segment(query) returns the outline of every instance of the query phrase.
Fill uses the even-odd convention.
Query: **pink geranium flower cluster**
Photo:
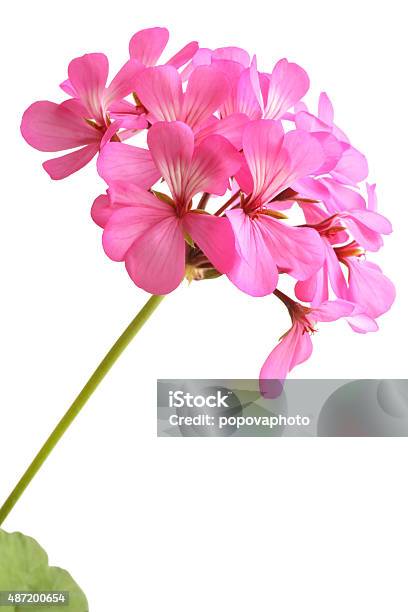
[[[97,170],[108,186],[107,193],[97,197],[91,210],[94,221],[103,228],[103,246],[110,259],[123,262],[136,286],[159,296],[175,290],[184,278],[199,280],[225,274],[234,285],[252,297],[275,294],[289,310],[292,324],[263,365],[261,377],[283,379],[294,366],[306,360],[312,352],[311,337],[318,323],[344,319],[356,333],[378,330],[376,319],[390,308],[396,294],[392,283],[367,256],[367,252],[377,252],[383,244],[382,235],[391,233],[391,223],[377,211],[375,185],[360,186],[369,173],[365,156],[352,146],[347,136],[335,124],[332,104],[326,94],[321,93],[316,116],[302,100],[309,88],[309,77],[300,66],[281,58],[269,73],[258,70],[256,58],[236,46],[209,50],[192,41],[164,64],[161,58],[168,41],[168,31],[162,27],[138,31],[129,42],[130,58],[107,87],[109,64],[103,53],[88,54],[70,61],[67,79],[60,86],[70,97],[60,104],[44,101],[33,103],[24,114],[21,133],[29,144],[42,151],[74,151],[44,162],[44,168],[53,179],[63,179],[84,166],[97,154]],[[296,279],[293,298],[286,295],[277,285],[284,274]]]

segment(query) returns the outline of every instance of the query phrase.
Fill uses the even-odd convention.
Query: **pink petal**
[[[344,216],[348,217],[350,216],[354,218],[367,227],[379,233],[387,235],[393,232],[392,226],[389,220],[385,217],[379,213],[372,210],[357,209],[348,211]]]
[[[187,181],[185,193],[185,201],[189,201],[197,192],[205,191],[215,195],[223,195],[227,190],[229,186],[229,178],[237,172],[242,163],[242,156],[224,137],[217,135],[207,137],[195,148]]]
[[[216,119],[215,117],[203,128],[195,135],[195,142],[198,144],[210,135],[217,134],[227,139],[236,149],[240,150],[242,147],[242,137],[245,126],[249,123],[249,119],[245,114],[236,113],[222,119]]]
[[[358,209],[365,209],[366,205],[364,199],[361,194],[349,187],[340,183],[336,180],[329,178],[319,178],[319,183],[325,187],[329,193],[329,199],[324,199],[326,205],[327,205],[331,213]]]
[[[262,226],[257,220],[253,220],[240,209],[234,209],[226,213],[235,235],[235,243],[237,252],[233,267],[227,274],[229,279],[240,289],[246,293],[255,297],[268,295],[275,290],[278,280],[278,273],[276,264],[266,242]]]
[[[101,194],[94,201],[91,210],[91,215],[94,222],[101,227],[105,227],[105,226],[112,215],[118,208],[115,204],[111,203],[109,196],[105,194]]]
[[[230,60],[220,60],[212,59],[212,67],[215,67],[222,72],[227,78],[230,86],[228,94],[223,101],[219,109],[219,113],[222,118],[238,111],[238,107],[239,103],[237,98],[238,94],[238,86],[239,80],[245,69],[241,64]]]
[[[74,97],[75,98],[77,97],[77,93],[73,87],[69,79],[67,79],[61,83],[60,86],[61,89],[70,96]]]
[[[305,110],[301,110],[296,112],[294,118],[296,128],[311,132],[325,132],[332,133],[332,127],[319,119],[312,114]]]
[[[249,66],[250,61],[250,57],[247,51],[241,48],[237,47],[229,46],[231,47],[224,47],[215,49],[212,55],[215,59],[224,60],[231,60],[241,64],[245,67]]]
[[[120,70],[111,82],[104,95],[104,103],[106,108],[109,109],[111,104],[116,101],[126,97],[135,89],[135,77],[144,69],[142,64],[135,60],[128,60]]]
[[[356,149],[350,146],[345,151],[334,169],[331,173],[334,178],[344,183],[354,185],[366,179],[368,172],[368,165],[365,156]]]
[[[196,53],[198,49],[198,44],[195,40],[189,43],[179,51],[166,62],[166,65],[171,65],[175,67],[175,68],[179,68],[186,64]]]
[[[174,208],[163,202],[145,190],[132,186],[129,193],[118,198],[117,194],[113,194],[111,199],[116,206],[116,210],[111,215],[108,222],[106,224],[103,236],[103,244],[106,254],[115,261],[120,261],[126,258],[126,254],[135,241],[141,237],[149,228],[162,221],[175,216]],[[127,205],[121,206],[125,201]]]
[[[389,220],[374,211],[357,209],[340,215],[345,224],[350,230],[355,240],[364,248],[371,251],[377,251],[384,244],[380,234],[389,234],[393,231]]]
[[[312,343],[309,334],[303,332],[303,327],[298,324],[294,324],[290,331],[284,336],[276,347],[275,347],[266,360],[261,370],[260,377],[261,380],[284,380],[292,369],[309,358],[313,349]]]
[[[153,121],[175,121],[181,118],[182,92],[182,85],[180,76],[176,69],[172,66],[159,66],[154,68],[148,68],[136,77],[135,82],[136,93],[139,98],[148,111]]]
[[[69,149],[88,144],[94,143],[99,141],[101,137],[100,133],[86,123],[83,119],[63,105],[58,105],[52,102],[44,101],[39,101],[31,105],[25,112],[22,119],[21,128],[21,132],[28,144],[41,151],[51,152]]]
[[[376,332],[379,328],[377,322],[366,314],[358,314],[346,318],[346,320],[354,331],[358,333],[363,333]]]
[[[263,214],[259,216],[259,223],[262,227],[264,235],[267,236],[267,246],[273,259],[279,268],[293,276],[299,280],[306,280],[321,268],[324,262],[325,254],[323,242],[318,233],[313,228],[297,227],[291,227],[269,216]]]
[[[282,59],[274,67],[270,80],[267,100],[264,112],[264,117],[268,119],[279,119],[283,114],[297,103],[305,95],[309,88],[309,79],[306,73],[301,67],[294,63],[289,63],[286,59]]]
[[[334,112],[332,104],[329,98],[325,92],[321,92],[319,99],[318,108],[318,113],[319,119],[325,123],[330,126],[333,125],[334,116]]]
[[[126,144],[113,142],[105,145],[101,151],[98,159],[97,168],[100,175],[108,184],[117,181],[129,181],[147,189],[151,187],[161,176],[160,172],[156,167],[149,151],[145,149]]]
[[[395,298],[395,288],[393,284],[381,271],[378,267],[360,258],[350,257],[344,260],[349,269],[349,289],[347,295],[347,299],[356,303],[364,309],[364,313],[368,315],[372,318],[376,318],[382,314],[389,310]]]
[[[172,292],[181,282],[185,273],[185,242],[181,226],[181,220],[174,216],[169,216],[149,228],[133,245],[126,254],[126,268],[134,283],[149,293],[162,295]]]
[[[312,306],[317,306],[323,302],[327,301],[329,298],[329,288],[328,279],[327,264],[325,263],[319,270],[308,279],[303,281],[298,281],[295,286],[295,294],[298,299],[305,302],[310,302]]]
[[[91,144],[58,158],[49,160],[43,163],[43,167],[52,179],[57,180],[63,179],[79,170],[92,160],[92,158],[99,152],[99,144]]]
[[[294,182],[308,175],[316,172],[322,165],[325,159],[325,154],[323,149],[319,142],[319,139],[309,133],[299,130],[295,130],[285,134],[284,145],[284,149],[288,152],[290,161],[290,173],[285,180],[286,186],[290,186]]]
[[[228,80],[224,73],[213,66],[199,66],[194,70],[189,79],[183,103],[183,120],[194,130],[214,113],[221,105],[229,93],[230,87]]]
[[[321,174],[326,174],[335,168],[343,154],[344,150],[343,146],[333,134],[326,132],[313,132],[313,136],[318,140],[324,152],[324,162],[319,168],[315,168],[314,173],[318,175]]]
[[[204,253],[212,264],[219,272],[224,273],[228,272],[232,267],[235,256],[235,241],[233,232],[229,221],[225,218],[216,217],[212,215],[200,213],[196,211],[192,211],[183,217],[183,226],[191,236],[193,240]]]
[[[321,304],[317,308],[313,308],[312,314],[310,316],[314,321],[331,322],[351,315],[355,309],[355,304],[351,302],[341,299],[336,299],[338,300],[327,301]]]
[[[280,173],[285,169],[289,162],[287,153],[282,150],[284,138],[283,126],[278,122],[262,120],[258,120],[248,124],[243,133],[243,148],[246,161],[253,179],[253,198],[254,200],[261,196],[264,202],[271,198],[277,193],[276,186],[279,190],[280,182]]]
[[[144,29],[134,34],[130,41],[129,46],[130,57],[137,60],[146,66],[154,66],[159,59],[168,42],[169,36],[169,31],[165,28],[156,27],[152,28]]]
[[[335,252],[331,245],[325,240],[324,243],[326,250],[326,261],[330,283],[336,296],[340,298],[347,298],[348,290],[342,267],[340,265],[339,261]]]
[[[163,122],[157,123],[149,129],[147,138],[150,151],[154,161],[161,175],[166,181],[175,200],[186,203],[185,194],[189,180],[188,175],[194,149],[194,136],[190,127],[183,123],[178,121],[169,123]]]
[[[244,70],[239,79],[236,96],[237,99],[235,112],[244,113],[252,120],[260,119],[262,116],[262,110],[260,102],[260,86],[258,73],[254,63],[251,67]]]
[[[367,206],[369,210],[376,211],[378,202],[377,201],[376,188],[376,184],[371,184],[366,183],[367,195]]]
[[[245,157],[254,181],[254,188],[252,198],[254,202],[266,203],[300,178],[306,176],[322,165],[324,157],[323,151],[317,139],[309,133],[300,130],[296,130],[283,135],[283,131],[280,123],[266,120],[252,122],[245,128],[243,136],[243,146]]]
[[[102,102],[109,70],[108,58],[103,53],[93,53],[91,54],[86,54],[71,61],[68,68],[69,79],[78,96],[87,109],[90,117],[103,122],[103,113]]]

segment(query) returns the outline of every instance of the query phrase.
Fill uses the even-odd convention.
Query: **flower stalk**
[[[70,407],[48,438],[0,509],[0,524],[1,526],[23,493],[40,469],[52,451],[78,415],[84,406],[120,356],[166,296],[160,295],[152,295],[115,343],[98,366]]]

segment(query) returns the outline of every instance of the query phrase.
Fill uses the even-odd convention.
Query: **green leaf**
[[[20,533],[8,533],[0,528],[0,591],[64,591],[69,592],[69,606],[43,605],[39,609],[46,611],[66,610],[72,612],[88,612],[89,608],[85,595],[67,571],[57,567],[49,567],[47,554],[35,540]],[[11,605],[0,608],[6,612],[32,612],[33,606]]]

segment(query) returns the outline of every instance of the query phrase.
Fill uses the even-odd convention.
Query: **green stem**
[[[53,431],[19,481],[3,505],[0,509],[0,525],[3,523],[25,490],[46,460],[59,441],[75,419],[83,407],[122,353],[149,318],[165,296],[152,295],[146,303],[109,351],[101,362],[75,400]]]

